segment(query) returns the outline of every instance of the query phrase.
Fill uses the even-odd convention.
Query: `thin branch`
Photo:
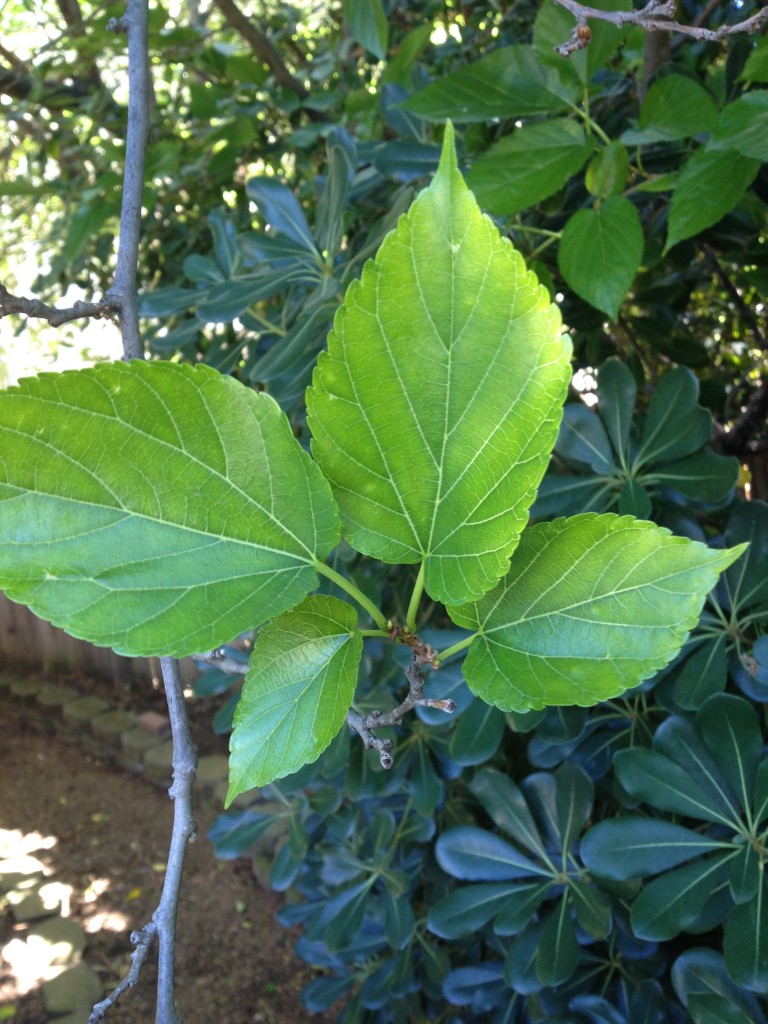
[[[109,1010],[126,990],[133,987],[137,984],[140,972],[157,930],[154,920],[150,922],[140,930],[131,932],[130,939],[135,948],[131,954],[132,965],[129,972],[110,995],[94,1006],[88,1020],[88,1024],[97,1024],[105,1018]]]
[[[386,727],[399,726],[405,716],[417,707],[432,707],[451,715],[455,709],[455,702],[451,699],[435,699],[425,697],[423,693],[424,678],[423,670],[426,665],[435,665],[436,652],[431,646],[422,642],[419,637],[406,631],[397,638],[412,648],[411,664],[404,671],[409,683],[409,692],[399,706],[386,714],[375,710],[365,718],[352,709],[347,713],[346,720],[347,726],[359,735],[366,749],[376,749],[379,753],[380,765],[385,769],[393,768],[394,760],[392,754],[392,742],[375,737],[372,730]]]
[[[270,68],[278,85],[296,92],[302,99],[308,95],[307,87],[293,75],[269,40],[261,31],[254,22],[243,13],[232,0],[213,0],[228,23],[246,42],[256,57]]]
[[[585,5],[575,0],[552,0],[570,12],[577,22],[569,40],[555,47],[555,51],[566,57],[577,50],[584,49],[589,43],[591,36],[587,23],[589,19],[604,21],[619,27],[626,25],[637,25],[647,31],[663,31],[679,33],[701,41],[720,41],[728,36],[743,32],[750,33],[758,32],[768,24],[768,6],[749,18],[731,25],[723,25],[713,31],[695,24],[687,25],[676,22],[676,0],[650,0],[641,10],[619,11],[605,11]]]
[[[20,314],[35,318],[46,319],[54,328],[76,319],[85,318],[102,319],[111,317],[117,309],[113,302],[106,301],[99,303],[89,303],[78,301],[68,308],[60,309],[48,305],[39,300],[14,296],[0,283],[0,319],[11,314]]]
[[[128,40],[128,63],[129,97],[124,178],[121,210],[119,243],[115,279],[105,297],[119,309],[125,361],[143,358],[143,346],[139,329],[136,280],[140,235],[145,159],[149,130],[149,70],[147,32],[147,0],[127,0],[126,14],[112,27],[119,31],[126,31]]]
[[[211,665],[223,672],[230,674],[238,674],[245,675],[248,670],[248,664],[240,661],[228,655],[225,648],[218,648],[208,652],[197,654],[191,656],[194,661],[206,663]]]

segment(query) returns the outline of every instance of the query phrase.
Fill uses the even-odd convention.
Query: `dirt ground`
[[[69,915],[81,922],[89,937],[84,959],[98,972],[106,986],[113,987],[130,966],[130,931],[148,921],[159,897],[172,819],[172,804],[165,793],[59,740],[30,730],[14,712],[3,706],[0,710],[0,828],[18,831],[23,850],[44,861],[57,881],[68,883],[75,890]],[[178,920],[177,1011],[185,1024],[330,1024],[334,1015],[309,1015],[300,1005],[300,989],[313,975],[292,954],[293,937],[273,920],[282,898],[257,888],[247,861],[217,862],[206,838],[209,821],[199,815],[199,837],[189,848]],[[147,1024],[154,1019],[156,969],[151,956],[145,963],[138,986],[127,993],[106,1019],[117,1024]],[[48,1020],[38,991],[21,996],[7,965],[0,961],[0,1020],[3,1007],[16,1006],[15,1024],[43,1024]],[[0,913],[0,948],[13,937],[15,927],[9,915]]]

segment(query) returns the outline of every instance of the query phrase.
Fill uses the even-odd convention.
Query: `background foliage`
[[[155,357],[204,362],[274,395],[307,443],[303,393],[342,294],[435,168],[445,117],[456,124],[462,167],[474,194],[558,300],[574,344],[575,383],[552,463],[534,511],[541,520],[592,510],[629,512],[717,546],[752,541],[749,553],[726,572],[681,657],[660,675],[607,705],[506,715],[472,697],[454,665],[429,680],[428,692],[458,701],[453,718],[422,708],[397,738],[395,766],[388,774],[345,731],[316,764],[269,788],[269,810],[241,806],[218,819],[211,836],[221,857],[244,855],[267,829],[284,829],[270,882],[299,895],[281,914],[283,923],[304,925],[297,952],[323,971],[304,996],[317,1009],[342,998],[345,1021],[463,1020],[605,1022],[766,1021],[768,917],[764,872],[768,815],[764,706],[768,696],[768,505],[766,373],[768,50],[765,37],[736,36],[719,45],[593,22],[590,47],[565,61],[551,49],[568,38],[574,20],[552,3],[271,3],[150,7],[155,100],[145,199],[142,306],[148,345]],[[123,160],[125,57],[122,38],[105,30],[120,5],[48,3],[30,35],[31,8],[22,0],[5,0],[0,53],[1,276],[9,288],[33,241],[40,297],[54,298],[73,284],[96,296],[110,283]],[[392,707],[403,687],[403,651],[367,640],[356,705],[361,712]],[[413,583],[340,545],[333,564],[377,602],[404,612]],[[748,3],[681,4],[680,19],[715,27],[758,9]],[[220,699],[214,728],[227,732],[238,694],[229,677],[207,672],[199,689]],[[439,649],[454,643],[442,606],[425,608],[420,634]]]

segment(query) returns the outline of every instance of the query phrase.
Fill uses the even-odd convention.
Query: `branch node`
[[[125,15],[118,18],[110,18],[106,26],[107,31],[119,34],[127,34],[129,27],[129,22],[127,16]]]

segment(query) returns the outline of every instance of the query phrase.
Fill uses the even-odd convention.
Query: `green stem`
[[[363,608],[367,611],[382,631],[387,632],[387,621],[383,614],[352,582],[324,563],[317,560],[313,563],[315,570],[331,580],[357,602]]]
[[[450,657],[469,647],[472,642],[478,634],[474,633],[459,642],[441,652],[439,652],[435,660],[441,664]]]
[[[357,633],[363,637],[390,637],[389,633],[380,629],[358,629]]]
[[[406,615],[406,626],[412,633],[416,633],[416,615],[419,603],[423,593],[424,587],[425,563],[423,560],[420,565],[416,581]]]

